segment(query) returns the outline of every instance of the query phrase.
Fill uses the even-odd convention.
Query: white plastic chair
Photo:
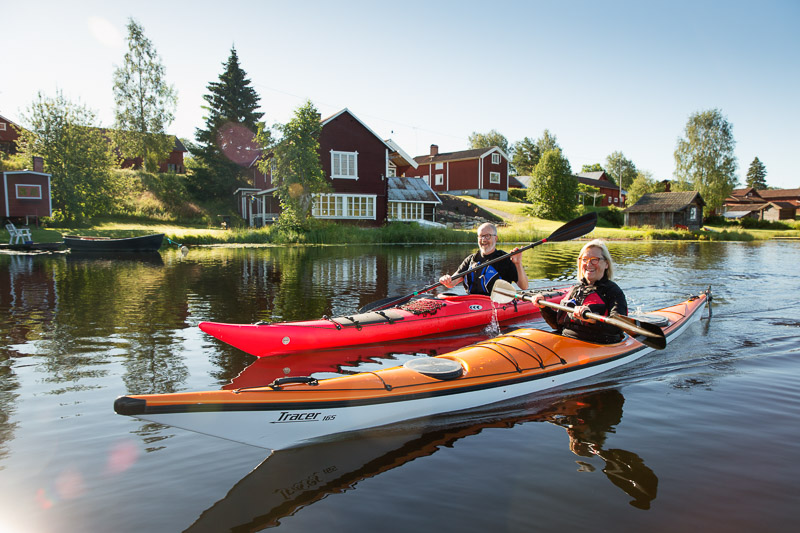
[[[9,233],[10,237],[9,244],[19,244],[20,242],[24,243],[32,241],[32,237],[29,229],[25,228],[17,229],[12,222],[5,225],[5,226]]]

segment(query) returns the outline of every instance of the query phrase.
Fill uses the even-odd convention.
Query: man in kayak
[[[490,295],[494,283],[498,278],[510,282],[515,282],[523,290],[528,288],[528,280],[525,270],[521,263],[521,254],[514,254],[509,257],[463,276],[462,281],[469,294]],[[465,259],[454,274],[444,274],[438,281],[448,288],[453,288],[455,284],[452,278],[485,262],[506,255],[504,251],[496,249],[497,237],[497,229],[495,225],[490,223],[483,223],[477,230],[479,250]],[[519,249],[514,248],[512,252]]]
[[[607,344],[620,342],[624,335],[618,327],[581,317],[587,311],[598,315],[609,316],[627,315],[628,311],[626,299],[623,292],[615,282],[611,281],[613,277],[614,265],[605,243],[601,240],[596,239],[584,245],[581,250],[577,262],[579,284],[573,287],[562,300],[561,305],[574,306],[574,312],[557,311],[542,305],[543,295],[539,294],[534,297],[534,302],[540,307],[543,319],[561,335],[594,343]]]

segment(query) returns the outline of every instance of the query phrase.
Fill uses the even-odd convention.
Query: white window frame
[[[16,198],[22,200],[42,200],[42,186],[38,184],[24,184],[20,183],[15,185],[15,190]],[[20,196],[20,187],[29,188],[33,188],[39,191],[37,196]]]
[[[500,154],[496,153],[493,153],[492,156],[492,161],[491,159],[492,164],[500,164],[501,162],[500,158]]]
[[[312,209],[312,214],[315,218],[322,219],[341,219],[372,220],[376,220],[376,195],[340,194],[315,194]]]
[[[0,131],[6,131],[6,123],[0,123]]]
[[[435,177],[435,185],[444,185],[444,175],[442,174],[436,174]]]
[[[358,152],[348,152],[331,150],[331,179],[351,179],[358,180]],[[346,164],[342,165],[343,161]]]
[[[500,184],[501,182],[501,176],[500,172],[490,172],[489,175],[489,183],[494,184]]]
[[[436,163],[435,166],[435,170],[443,170],[444,166],[443,163]]]
[[[389,202],[389,220],[410,221],[417,221],[424,218],[424,204],[419,202]]]
[[[422,178],[429,187],[430,185],[430,176],[426,174],[427,175],[423,175]]]

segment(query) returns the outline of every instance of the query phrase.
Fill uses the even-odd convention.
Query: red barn
[[[490,200],[508,200],[509,181],[508,176],[509,158],[499,147],[481,148],[455,152],[439,153],[438,145],[431,145],[430,154],[413,158],[418,168],[408,167],[398,168],[398,173],[407,177],[421,177],[435,192],[456,195],[467,195]]]

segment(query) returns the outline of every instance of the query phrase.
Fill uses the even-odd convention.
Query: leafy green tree
[[[287,124],[278,126],[283,137],[273,147],[270,132],[261,124],[257,138],[259,143],[266,152],[272,147],[273,158],[264,158],[259,164],[260,171],[267,173],[272,172],[272,183],[276,187],[282,211],[279,223],[285,228],[300,229],[306,227],[313,200],[313,195],[330,191],[330,186],[322,168],[319,152],[319,138],[322,128],[319,113],[312,102],[308,101],[295,111],[294,117]]]
[[[746,180],[747,187],[751,187],[757,190],[762,190],[767,189],[766,176],[767,172],[765,167],[758,157],[755,157],[748,170]]]
[[[251,86],[251,81],[241,67],[236,50],[232,47],[227,62],[223,63],[224,70],[219,77],[219,81],[209,83],[207,87],[209,93],[203,96],[207,103],[204,107],[207,114],[205,118],[205,127],[196,129],[195,137],[197,144],[192,152],[208,171],[195,173],[193,181],[193,187],[197,195],[206,198],[228,198],[237,186],[245,185],[242,169],[248,166],[256,157],[252,150],[256,147],[253,139],[258,129],[263,113],[258,112],[260,98]]]
[[[512,164],[518,175],[531,175],[541,156],[541,153],[533,140],[525,136],[524,139],[514,144],[512,148],[513,155],[512,160]]]
[[[553,150],[561,150],[561,148],[557,141],[556,135],[550,133],[548,129],[545,129],[541,137],[535,143],[541,155],[548,151]]]
[[[113,195],[110,185],[111,171],[116,161],[110,144],[98,127],[95,113],[82,105],[76,105],[66,99],[59,91],[54,98],[45,97],[40,93],[24,115],[25,127],[22,131],[18,144],[27,157],[40,156],[44,159],[44,170],[51,175],[53,218],[70,222],[77,221],[107,212],[111,207]]]
[[[581,171],[582,173],[597,172],[604,172],[604,168],[598,163],[594,163],[596,164],[587,165],[589,164],[584,164]]]
[[[531,204],[531,214],[536,217],[557,220],[569,219],[573,216],[577,203],[578,181],[572,174],[569,162],[558,149],[544,152],[532,175],[531,183],[528,189],[528,200]]]
[[[688,187],[699,192],[705,201],[704,214],[708,215],[711,211],[720,209],[726,197],[730,195],[737,182],[735,175],[737,161],[734,152],[735,143],[731,125],[717,108],[692,114],[687,121],[684,138],[679,138],[674,154],[676,163],[675,175],[682,189]]]
[[[662,186],[660,183],[654,180],[649,172],[640,171],[627,190],[628,194],[626,200],[626,206],[633,206],[644,194],[657,192],[661,192]]]
[[[116,140],[123,155],[127,157],[141,157],[147,171],[156,171],[158,163],[166,159],[173,148],[175,141],[174,137],[166,134],[165,129],[173,121],[177,100],[175,90],[165,82],[165,69],[150,40],[145,37],[143,29],[135,20],[129,19],[128,28],[128,51],[125,55],[123,65],[114,70],[114,87]]]
[[[596,201],[604,196],[600,191],[599,187],[589,185],[578,182],[578,194],[581,199],[583,205],[586,205],[586,198],[592,198],[592,206],[596,206]]]
[[[487,133],[483,133],[473,132],[468,139],[471,149],[482,148],[490,148],[496,146],[502,149],[504,153],[509,154],[509,143],[506,137],[493,129]]]
[[[624,156],[622,152],[616,151],[607,157],[605,170],[610,179],[623,190],[627,191],[635,178],[638,172],[634,164]]]

